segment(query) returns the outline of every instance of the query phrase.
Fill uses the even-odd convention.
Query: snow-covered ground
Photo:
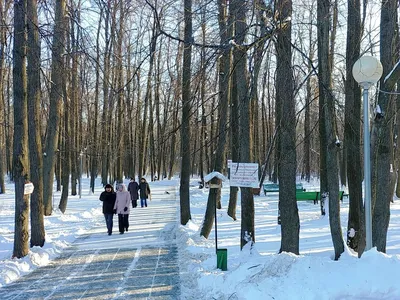
[[[240,252],[240,195],[238,200],[237,221],[233,221],[226,213],[229,196],[229,185],[224,183],[222,190],[222,209],[217,212],[217,226],[218,248],[226,248],[228,255],[228,271],[222,271],[216,268],[215,231],[213,230],[208,240],[202,238],[199,234],[206,207],[209,189],[198,189],[197,180],[193,179],[191,189],[191,212],[192,220],[185,226],[178,226],[177,239],[180,259],[182,299],[354,299],[400,299],[400,289],[397,281],[400,276],[400,208],[399,200],[395,200],[391,205],[391,217],[388,235],[387,254],[378,253],[375,249],[368,251],[359,259],[352,251],[347,249],[338,262],[333,260],[333,249],[330,234],[328,216],[321,217],[319,207],[309,202],[298,202],[301,226],[300,231],[300,256],[285,253],[277,255],[280,245],[280,227],[277,223],[277,194],[255,197],[256,245],[251,249],[247,247]],[[7,184],[8,192],[0,196],[0,286],[4,286],[40,266],[46,265],[82,234],[89,234],[104,224],[104,219],[98,197],[103,189],[98,179],[95,194],[90,196],[88,187],[89,179],[83,178],[82,197],[76,196],[69,198],[67,210],[65,214],[55,210],[52,216],[45,217],[46,243],[43,248],[34,247],[28,256],[22,259],[11,259],[12,253],[14,232],[14,203],[13,184]],[[179,180],[150,182],[151,189],[168,190],[175,186],[179,192]],[[341,205],[341,218],[343,235],[347,226],[348,201],[346,198]],[[318,189],[318,182],[303,185],[308,189]],[[58,207],[59,193],[54,194],[54,207]]]

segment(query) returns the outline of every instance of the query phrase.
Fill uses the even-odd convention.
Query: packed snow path
[[[17,281],[0,289],[0,299],[114,299],[180,299],[180,286],[177,248],[175,242],[175,230],[177,222],[177,202],[176,193],[173,187],[158,187],[152,190],[152,199],[147,208],[139,207],[131,210],[129,231],[120,235],[118,231],[118,218],[114,217],[113,235],[107,236],[105,223],[102,219],[94,229],[92,233],[77,239],[71,248],[47,266],[40,268]]]

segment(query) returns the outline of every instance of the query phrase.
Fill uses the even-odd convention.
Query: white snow
[[[277,207],[278,193],[272,193],[266,196],[255,196],[255,236],[256,242],[252,248],[248,246],[240,251],[240,191],[237,210],[237,221],[233,221],[226,213],[229,196],[229,185],[225,184],[222,190],[222,209],[217,211],[217,226],[218,248],[226,248],[228,255],[228,271],[222,271],[216,268],[215,230],[213,229],[208,239],[201,237],[199,233],[206,208],[209,189],[198,189],[197,178],[191,186],[191,212],[192,220],[185,226],[177,226],[177,242],[180,258],[182,299],[351,299],[400,299],[400,289],[397,281],[400,277],[400,204],[397,198],[391,205],[391,216],[387,240],[387,254],[379,253],[375,248],[367,252],[360,258],[347,247],[338,262],[333,260],[333,248],[330,233],[328,216],[320,217],[320,207],[310,202],[298,202],[300,221],[300,256],[288,253],[277,254],[280,247],[280,227],[277,223]],[[77,196],[70,197],[65,215],[55,209],[53,216],[45,217],[46,243],[43,248],[37,247],[32,248],[28,256],[21,259],[11,259],[13,246],[14,230],[14,203],[13,184],[7,184],[7,194],[0,194],[0,286],[4,286],[37,268],[47,264],[56,257],[80,235],[93,233],[99,228],[105,229],[104,220],[98,195],[103,190],[99,180],[96,180],[96,192],[91,196],[88,188],[89,178],[83,178],[82,199]],[[150,182],[150,186],[161,194],[164,189],[174,187],[179,191],[179,178],[178,180]],[[348,198],[341,205],[341,222],[344,239],[347,229]],[[154,240],[149,238],[148,242],[153,243],[160,234],[159,229],[149,228],[141,228],[141,230],[154,230]],[[318,182],[312,184],[302,183],[307,190],[318,189]],[[58,206],[59,193],[54,194],[54,207]],[[119,246],[116,240],[114,244],[105,246]]]

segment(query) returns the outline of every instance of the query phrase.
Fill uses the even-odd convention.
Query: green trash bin
[[[227,249],[217,249],[217,268],[221,269],[223,271],[227,271]]]

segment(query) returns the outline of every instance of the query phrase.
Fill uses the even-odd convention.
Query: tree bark
[[[395,113],[394,96],[387,93],[379,93],[378,104],[383,114],[376,114],[372,126],[371,141],[372,197],[372,246],[377,248],[379,252],[386,252],[387,233],[390,219],[390,203],[393,198],[394,185],[393,160],[393,127],[392,122]],[[392,0],[382,2],[381,10],[380,35],[380,58],[383,68],[383,73],[380,83],[380,89],[384,91],[393,91],[399,79],[399,67],[392,71],[399,58],[395,47],[396,31],[398,27],[396,14],[394,13],[397,8],[397,1]]]
[[[4,1],[0,0],[0,20],[1,24],[0,33],[0,92],[0,124],[6,124],[7,119],[6,116],[5,93],[3,92],[6,86],[4,83],[6,74],[5,69],[5,65],[7,42],[7,31],[6,16],[8,13],[8,9],[11,4],[7,5],[4,5]],[[6,152],[7,146],[6,141],[7,133],[6,126],[0,126],[0,194],[6,193],[6,189],[4,177],[6,173],[7,169],[7,157]]]
[[[28,227],[29,223],[29,195],[24,193],[24,188],[25,184],[29,179],[28,142],[27,89],[26,64],[26,1],[14,1],[14,31],[13,54],[13,93],[14,115],[14,133],[13,156],[13,164],[15,188],[15,223],[14,240],[13,257],[21,258],[27,255],[29,251],[28,243],[29,237]]]
[[[221,44],[226,46],[221,51],[219,61],[219,105],[218,110],[219,114],[218,123],[218,135],[217,146],[215,156],[214,167],[214,171],[222,173],[222,169],[225,163],[226,124],[228,115],[227,116],[229,97],[230,65],[230,50],[228,46],[228,39],[226,22],[227,20],[227,11],[226,13],[227,4],[226,0],[218,0],[219,14],[219,20],[220,38]],[[213,224],[215,216],[215,210],[209,208],[211,207],[215,207],[220,199],[221,196],[220,189],[216,190],[210,189],[207,205],[207,209],[202,228],[201,235],[207,238],[209,234]],[[221,184],[221,180],[215,178],[210,182],[213,184]]]
[[[299,238],[300,224],[296,196],[296,120],[294,92],[294,86],[292,70],[291,32],[292,0],[279,0],[277,3],[277,9],[279,13],[278,23],[280,29],[277,34],[276,50],[277,54],[276,89],[276,101],[279,105],[280,111],[279,115],[284,116],[279,123],[280,143],[279,147],[280,151],[279,171],[278,175],[279,181],[279,208],[281,220],[281,243],[280,252],[290,252],[299,255]]]
[[[329,56],[334,54],[329,52],[329,26],[330,22],[327,21],[329,17],[330,0],[317,0],[318,46],[318,51],[319,95],[320,126],[321,178],[321,185],[320,189],[321,193],[327,193],[329,198],[329,215],[330,227],[333,244],[335,251],[335,260],[338,260],[340,256],[344,251],[344,245],[342,235],[340,219],[340,205],[338,199],[339,192],[338,163],[337,155],[338,149],[336,145],[334,100],[331,88],[331,74],[332,66]]]
[[[249,80],[247,68],[246,48],[243,46],[247,30],[246,19],[247,3],[237,0],[231,1],[231,6],[235,19],[235,25],[236,41],[237,45],[234,50],[234,63],[237,80],[240,76],[241,79],[237,81],[238,87],[238,101],[241,109],[239,122],[240,126],[240,153],[239,162],[247,163],[252,162],[252,132],[250,116],[250,111]],[[241,249],[247,244],[253,245],[255,241],[254,210],[254,201],[252,188],[246,187],[241,187],[241,245],[240,243]]]
[[[64,73],[64,58],[63,56],[65,44],[65,36],[66,32],[65,27],[65,0],[60,0],[56,2],[55,13],[55,21],[52,51],[51,80],[50,103],[50,110],[48,123],[44,160],[43,158],[44,196],[44,213],[47,217],[52,214],[52,205],[53,187],[55,164],[55,157],[58,144],[58,136],[63,93],[62,88],[62,84]]]
[[[40,93],[40,45],[38,21],[37,10],[37,0],[27,0],[27,21],[28,43],[27,54],[28,96],[27,98],[29,110],[28,119],[29,127],[28,126],[29,143],[30,171],[31,180],[34,186],[34,190],[31,196],[30,202],[31,212],[31,234],[30,247],[37,246],[43,247],[45,240],[43,196],[43,170],[42,149],[41,134],[40,130],[41,126]]]
[[[191,155],[190,138],[191,132],[190,127],[191,105],[191,60],[192,38],[192,0],[184,0],[184,17],[185,21],[184,30],[184,43],[183,58],[182,81],[182,110],[181,133],[181,168],[180,191],[180,221],[182,225],[186,225],[191,218],[190,207],[190,195],[189,191],[190,177],[190,159]]]
[[[346,58],[345,104],[345,123],[344,150],[346,154],[347,168],[347,176],[349,192],[349,212],[347,232],[347,245],[355,251],[361,254],[365,246],[364,215],[363,210],[362,187],[362,179],[361,146],[361,93],[357,83],[354,79],[352,73],[353,66],[360,54],[361,30],[360,0],[352,0],[348,2],[348,18],[347,35]]]

